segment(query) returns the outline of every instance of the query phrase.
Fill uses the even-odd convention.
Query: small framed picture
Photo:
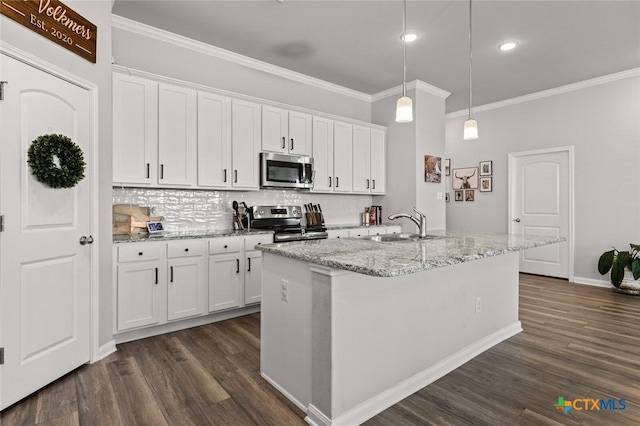
[[[450,194],[451,193],[447,192],[445,194],[445,200],[446,202],[450,202]]]
[[[455,190],[454,193],[455,201],[462,201],[464,200],[463,195],[463,191],[461,190]]]
[[[492,176],[492,161],[483,161],[479,163],[480,165],[480,171],[479,175],[482,176]]]
[[[445,159],[444,164],[445,176],[450,176],[450,159]]]
[[[161,232],[164,230],[162,222],[150,221],[148,222],[147,223],[147,228],[149,233],[152,234]]]
[[[480,186],[479,191],[482,192],[492,192],[492,177],[481,177],[480,180]]]
[[[470,202],[470,201],[474,201],[475,195],[475,190],[470,190],[468,189],[464,191],[465,201]]]

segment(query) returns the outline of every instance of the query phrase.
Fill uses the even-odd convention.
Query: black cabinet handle
[[[170,269],[170,282],[173,282],[174,281],[173,274],[173,266],[171,266]]]
[[[164,173],[163,174],[164,169],[164,165],[162,163],[160,166],[160,179],[163,179],[163,175]]]
[[[141,256],[143,255],[143,252],[139,252],[138,255]]]
[[[185,250],[183,251],[188,252],[189,250],[189,248],[185,248]]]
[[[290,150],[293,150],[294,148],[294,140],[295,139],[291,138],[291,143]]]
[[[223,169],[224,176],[223,178],[223,182],[225,182],[226,184],[227,180],[227,169]]]
[[[332,178],[331,177],[327,178],[329,179],[329,185],[327,186],[331,187],[332,185]]]
[[[224,245],[225,250],[227,247],[228,249],[228,245]]]
[[[247,258],[248,263],[248,267],[247,271],[250,272],[251,270],[251,258]]]
[[[369,189],[370,184],[370,180],[368,179],[366,179],[366,189]]]
[[[158,269],[156,266],[155,271],[155,283],[157,286],[158,282]]]
[[[372,182],[372,189],[375,189],[375,179],[373,179]]]
[[[339,186],[339,177],[336,177],[336,188],[340,187]]]
[[[237,170],[234,170],[234,183],[237,183],[238,179],[237,177],[238,175]]]
[[[283,135],[282,140],[282,149],[285,149],[286,147],[286,139]]]
[[[146,178],[149,179],[150,177],[150,163],[146,163]]]
[[[239,263],[239,259],[236,259],[237,265],[236,273],[239,273],[240,271]]]

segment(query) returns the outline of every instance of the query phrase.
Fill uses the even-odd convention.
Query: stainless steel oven
[[[267,188],[309,189],[313,188],[313,158],[304,156],[297,156],[269,153],[261,153],[260,156],[261,187]]]

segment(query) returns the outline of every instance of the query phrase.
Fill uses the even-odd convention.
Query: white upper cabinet
[[[386,191],[386,154],[385,131],[380,129],[371,129],[371,147],[370,152],[371,166],[370,168],[371,172],[370,176],[371,180],[371,194],[384,194]]]
[[[352,149],[353,141],[353,125],[338,121],[334,121],[334,181],[333,183],[335,192],[352,192],[352,187],[353,155]]]
[[[315,171],[313,192],[329,192],[333,191],[334,175],[334,141],[333,120],[314,116],[312,128],[312,156],[314,160],[314,173]]]
[[[165,185],[187,187],[194,186],[196,182],[197,120],[197,91],[176,86],[160,83],[159,87],[158,118],[158,164],[159,170],[158,181],[160,185]]]
[[[259,155],[261,135],[261,105],[252,102],[236,99],[232,99],[232,188],[239,189],[255,190],[259,189]]]
[[[197,142],[198,151],[197,158],[197,187],[226,189],[231,187],[232,174],[231,161],[231,98],[207,92],[198,92],[198,107]]]
[[[370,155],[371,151],[371,128],[355,125],[353,127],[353,192],[362,193],[370,193],[371,181],[370,175],[371,169]]]
[[[289,111],[281,108],[264,105],[262,107],[262,150],[272,152],[299,155],[311,155],[311,150],[312,115],[293,111]]]
[[[119,184],[133,184],[143,186],[149,186],[157,184],[158,102],[158,83],[143,78],[114,73],[113,80],[113,182]]]

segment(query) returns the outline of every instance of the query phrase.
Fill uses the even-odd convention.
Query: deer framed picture
[[[453,189],[478,189],[478,167],[471,167],[469,168],[465,168],[453,169],[453,183]]]

